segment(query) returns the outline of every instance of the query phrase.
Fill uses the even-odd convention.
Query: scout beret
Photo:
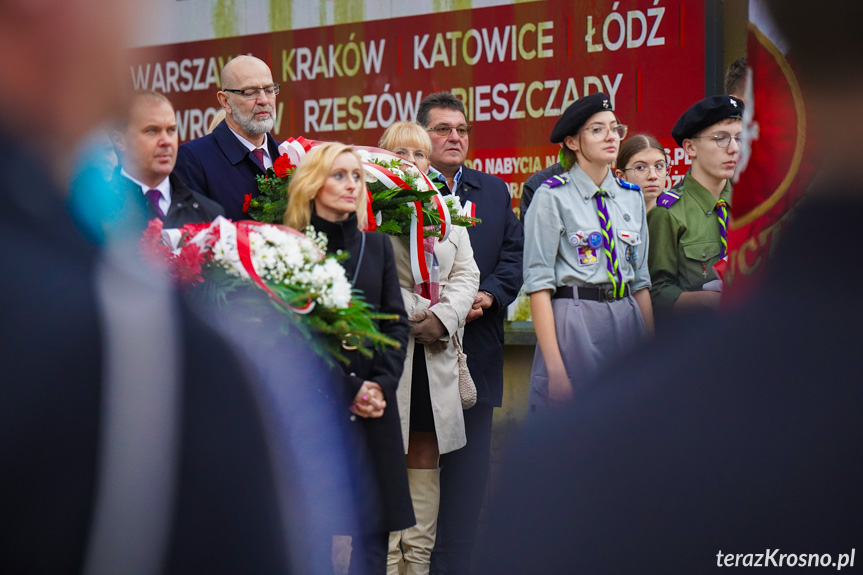
[[[609,96],[601,92],[579,98],[565,110],[557,122],[551,134],[550,141],[553,143],[562,143],[566,136],[574,135],[585,123],[591,116],[599,112],[613,110]]]
[[[678,119],[672,131],[672,137],[681,147],[684,139],[690,138],[709,126],[726,119],[742,119],[744,108],[743,101],[733,96],[723,95],[718,95],[703,99],[692,106]]]

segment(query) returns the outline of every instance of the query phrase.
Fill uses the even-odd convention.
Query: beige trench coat
[[[465,228],[454,226],[447,240],[435,244],[435,251],[440,269],[440,301],[431,309],[444,325],[446,332],[441,339],[448,342],[446,349],[439,353],[427,353],[426,359],[432,407],[439,450],[441,454],[457,450],[466,444],[463,414],[458,386],[457,353],[450,339],[453,334],[463,330],[464,321],[478,292],[480,274],[474,260],[469,238]],[[409,257],[409,245],[406,237],[391,237],[393,244],[402,294],[408,317],[429,308],[429,300],[415,293]],[[405,366],[399,384],[397,394],[405,451],[407,454],[410,424],[411,384],[415,338],[409,337]]]

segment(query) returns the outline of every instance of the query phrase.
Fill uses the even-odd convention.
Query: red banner
[[[630,126],[630,133],[647,132],[657,136],[668,148],[674,168],[668,184],[675,183],[688,167],[688,160],[668,135],[679,114],[704,95],[704,6],[699,2],[645,0],[581,2],[550,0],[434,14],[136,49],[131,72],[132,86],[163,91],[175,105],[181,141],[202,137],[216,112],[220,70],[235,54],[253,54],[269,63],[275,81],[281,84],[274,135],[280,140],[296,136],[374,146],[385,128],[396,120],[412,120],[422,98],[436,91],[450,90],[465,102],[468,120],[472,125],[469,166],[503,177],[510,185],[516,209],[524,179],[556,161],[558,147],[549,143],[549,135],[562,110],[582,95],[604,91],[611,97],[620,121]]]
[[[724,276],[728,288],[723,299],[723,305],[735,304],[757,289],[774,245],[786,223],[792,209],[804,194],[815,174],[813,144],[808,134],[807,117],[802,90],[788,61],[772,39],[764,34],[757,23],[750,24],[748,48],[748,63],[751,71],[747,84],[744,124],[744,142],[738,179],[734,186],[731,223],[728,237],[729,255]]]

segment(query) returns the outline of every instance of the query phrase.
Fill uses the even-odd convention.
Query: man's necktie
[[[594,197],[597,205],[597,212],[601,226],[603,241],[603,245],[606,256],[608,276],[612,285],[615,296],[619,298],[623,298],[625,286],[623,282],[616,250],[615,237],[605,200],[606,190],[599,189]]]
[[[159,204],[162,197],[161,192],[155,189],[151,189],[145,194],[155,210],[162,219],[165,215],[161,208]]]
[[[264,150],[260,148],[256,148],[252,150],[252,153],[257,160],[259,164],[263,169],[264,167]]]
[[[718,221],[719,225],[721,248],[720,255],[720,259],[726,258],[727,250],[727,235],[728,211],[728,207],[725,200],[720,200],[717,204]]]

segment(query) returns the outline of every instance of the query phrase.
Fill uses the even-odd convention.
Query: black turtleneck
[[[357,218],[354,212],[345,220],[337,221],[329,221],[313,213],[310,222],[317,232],[325,233],[328,239],[327,253],[332,254],[339,250],[347,251],[351,257],[345,261],[341,262],[347,273],[348,278],[353,277],[361,242],[361,233],[357,226]]]

